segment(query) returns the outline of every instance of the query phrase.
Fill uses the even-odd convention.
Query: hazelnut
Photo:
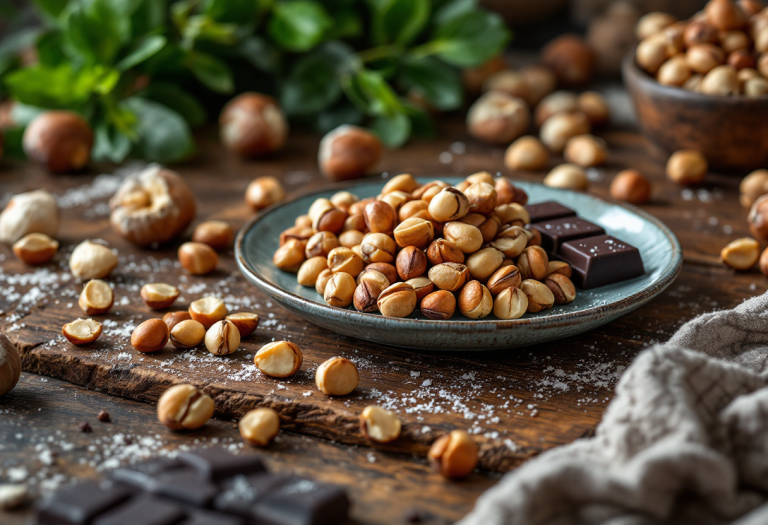
[[[328,281],[324,290],[324,299],[328,305],[341,308],[346,308],[352,304],[354,294],[356,286],[354,278],[348,273],[340,272],[334,274]]]
[[[720,256],[722,261],[725,265],[737,270],[745,271],[751,269],[757,262],[760,256],[760,247],[758,242],[751,238],[741,238],[731,242],[722,249]]]
[[[713,44],[702,43],[691,46],[686,53],[686,65],[693,71],[702,74],[706,74],[716,67],[724,63],[725,59],[725,55],[722,49]]]
[[[258,157],[279,150],[285,142],[288,132],[288,124],[284,115],[277,102],[271,97],[259,93],[247,92],[235,97],[225,105],[219,117],[220,135],[222,142],[226,148],[245,157]]]
[[[745,49],[742,49],[731,52],[726,59],[726,64],[732,67],[737,71],[744,69],[754,69],[757,64],[751,52]]]
[[[356,288],[353,297],[353,305],[358,311],[370,313],[378,311],[378,306],[377,302],[379,296],[383,290],[380,286],[373,282],[367,281],[361,281]],[[389,285],[387,282],[387,288]]]
[[[537,126],[540,127],[552,116],[559,113],[568,113],[575,112],[580,110],[579,105],[578,96],[571,92],[562,90],[551,93],[543,99],[536,109],[535,121]]]
[[[315,256],[304,261],[298,271],[297,277],[297,281],[301,286],[312,287],[316,285],[319,274],[328,269],[327,258],[322,256]]]
[[[691,76],[685,83],[682,87],[687,90],[694,92],[701,93],[701,84],[703,81],[704,76],[699,74]]]
[[[600,93],[593,91],[587,91],[578,96],[578,108],[587,118],[593,126],[599,126],[607,123],[610,118],[610,110],[608,105],[604,98]]]
[[[300,370],[303,362],[303,354],[299,347],[294,343],[286,341],[274,341],[263,346],[256,354],[254,358],[254,363],[261,372],[268,376],[278,378],[284,378],[292,376]]]
[[[482,88],[483,92],[500,92],[525,100],[529,105],[533,105],[530,86],[527,83],[522,75],[517,71],[506,69],[492,74],[485,81]]]
[[[111,287],[104,281],[97,279],[93,279],[86,283],[79,297],[78,305],[88,316],[104,314],[109,311],[113,304],[114,300],[114,295]]]
[[[318,276],[316,281],[315,288],[318,294],[323,295],[326,286],[328,282],[333,277],[333,273],[330,269],[326,269],[321,272]]]
[[[676,55],[665,62],[659,70],[657,78],[659,83],[663,85],[668,85],[681,87],[688,81],[692,74],[691,70],[688,66],[685,56],[680,55]]]
[[[761,77],[757,77],[746,80],[743,87],[744,94],[748,97],[760,97],[764,96],[768,94],[768,80]]]
[[[326,205],[320,208],[316,208],[310,211],[310,217],[313,221],[312,225],[315,231],[322,232],[330,232],[337,234],[342,233],[348,215],[345,211],[335,208],[328,200]]]
[[[318,156],[319,170],[327,177],[334,180],[347,180],[362,177],[372,170],[380,161],[383,150],[381,142],[377,136],[362,128],[349,125],[343,125],[326,134],[320,144]]]
[[[499,268],[491,275],[487,282],[487,287],[492,295],[498,295],[507,288],[519,288],[522,281],[522,278],[519,269],[513,265],[507,265]]]
[[[407,193],[411,193],[419,187],[419,184],[411,174],[401,174],[394,177],[387,182],[381,191],[382,196],[395,191],[401,191]]]
[[[605,141],[597,137],[590,135],[580,135],[570,139],[566,145],[564,153],[565,160],[581,167],[594,167],[605,163],[607,156],[607,147]]]
[[[341,233],[338,237],[338,239],[340,246],[351,248],[357,246],[361,244],[365,235],[362,231],[356,230],[346,230]]]
[[[510,226],[501,231],[496,238],[491,244],[492,247],[502,252],[506,257],[513,258],[518,257],[528,245],[529,241],[524,229],[518,226]]]
[[[292,273],[297,273],[305,259],[305,251],[307,243],[294,239],[288,239],[286,243],[279,247],[273,256],[273,264],[281,270]],[[211,250],[214,255],[216,254]]]
[[[90,319],[78,319],[63,326],[62,333],[71,343],[78,346],[92,343],[102,334],[102,324]]]
[[[683,35],[684,45],[687,47],[691,47],[696,45],[705,43],[710,44],[717,44],[719,41],[719,32],[715,27],[703,21],[695,21],[688,24]]]
[[[478,281],[469,281],[461,290],[458,301],[460,311],[466,317],[474,319],[479,319],[488,316],[493,309],[493,297],[487,288]]]
[[[400,247],[416,247],[424,250],[430,244],[434,237],[434,228],[431,222],[416,217],[407,219],[399,224],[394,231],[394,236],[395,240]],[[388,261],[367,261],[370,262],[390,262]]]
[[[420,305],[422,299],[434,291],[434,284],[426,277],[422,276],[407,280],[405,283],[409,285],[413,288],[416,294],[417,305]]]
[[[327,257],[331,250],[340,246],[339,238],[333,233],[329,231],[319,231],[310,237],[306,244],[305,255],[308,259],[316,256]]]
[[[552,70],[546,66],[538,65],[534,65],[521,68],[520,73],[529,89],[529,93],[526,99],[533,108],[540,103],[542,99],[554,91],[557,86],[557,78]]]
[[[543,48],[541,55],[542,63],[553,71],[561,85],[571,87],[585,84],[591,80],[596,64],[595,55],[583,38],[577,35],[562,35],[553,40]]]
[[[400,251],[397,256],[396,265],[397,272],[401,279],[405,281],[421,276],[426,272],[427,266],[427,258],[424,252],[420,249],[414,246],[408,246]]]
[[[740,6],[731,0],[710,0],[707,4],[704,11],[708,22],[718,29],[724,31],[742,28],[747,22],[747,16]]]
[[[498,218],[500,224],[505,226],[508,225],[514,225],[521,226],[530,223],[530,217],[526,209],[522,205],[514,203],[497,206],[494,211],[494,216]]]
[[[138,351],[142,353],[149,353],[158,351],[164,348],[169,340],[169,332],[167,324],[160,319],[153,318],[145,321],[137,326],[134,330],[131,337],[131,345]]]
[[[496,236],[500,227],[500,221],[494,214],[489,217],[477,214],[469,214],[459,221],[474,226],[480,230],[484,243],[490,243]]]
[[[89,162],[94,139],[92,130],[87,122],[79,115],[70,111],[46,111],[33,119],[24,131],[22,143],[25,154],[33,162],[44,167],[53,173],[67,173],[81,170]]]
[[[472,183],[464,193],[469,202],[469,210],[471,213],[488,214],[493,211],[497,204],[497,193],[495,189],[495,180],[491,183],[485,182]]]
[[[394,229],[396,221],[396,215],[395,211],[390,205],[385,202],[376,200],[365,205],[364,214],[366,226],[371,233],[380,233],[391,234]]]
[[[118,264],[118,259],[115,251],[102,244],[87,240],[80,243],[73,251],[70,257],[69,264],[72,275],[82,280],[98,279],[107,277]]]
[[[447,478],[456,479],[467,477],[477,467],[478,457],[478,449],[477,445],[466,431],[460,430],[455,430],[446,435],[441,437],[433,443],[428,453],[428,458],[433,469]]]
[[[435,239],[429,246],[427,250],[427,256],[430,262],[434,265],[450,262],[463,264],[465,260],[464,252],[451,242],[444,239]]]
[[[59,245],[57,241],[42,233],[30,233],[21,238],[13,244],[13,251],[17,258],[26,264],[31,265],[40,265],[49,262],[57,252]]]
[[[539,246],[528,246],[519,257],[517,262],[517,266],[523,279],[534,279],[538,281],[542,280],[547,276],[549,259],[545,250]]]
[[[228,310],[223,301],[217,297],[207,296],[198,300],[192,302],[189,307],[189,313],[191,318],[201,323],[206,329],[210,328],[213,324],[225,318],[228,314]]]
[[[499,269],[505,257],[503,253],[493,247],[489,247],[480,250],[469,256],[467,260],[466,265],[472,277],[480,281],[484,281],[490,277],[494,272]]]
[[[384,317],[396,317],[400,318],[409,316],[413,312],[416,307],[417,299],[415,291],[408,283],[395,283],[380,293],[377,302],[378,309]]]
[[[671,25],[678,21],[673,15],[661,12],[651,12],[641,17],[635,28],[635,33],[638,40],[642,40],[650,36],[660,32]]]
[[[733,67],[726,65],[716,67],[706,74],[701,85],[700,91],[705,94],[726,96],[740,93],[741,88],[736,71]]]
[[[450,222],[445,225],[443,234],[446,240],[452,243],[466,254],[470,254],[479,250],[483,243],[483,236],[479,229],[471,225],[460,222]]]
[[[319,390],[327,395],[342,396],[350,393],[359,385],[359,373],[354,363],[346,358],[340,357],[333,357],[322,363],[318,368],[316,374],[316,385]]]
[[[763,251],[759,259],[759,266],[760,272],[767,276],[768,276],[768,248]],[[2,391],[0,388],[0,396]],[[0,357],[0,363],[2,360]]]
[[[311,218],[307,215],[301,215],[296,218],[294,222],[294,226],[298,228],[311,228],[312,224]]]
[[[379,293],[392,284],[385,274],[380,271],[373,268],[366,268],[357,278],[357,283],[358,285],[364,282],[368,282],[378,289],[377,298]]]
[[[210,220],[197,225],[192,236],[192,241],[206,244],[216,250],[224,250],[231,246],[234,238],[234,234],[231,225],[227,222],[216,220]]]
[[[462,70],[462,78],[464,86],[469,93],[476,94],[480,91],[483,84],[488,77],[494,73],[508,68],[508,65],[503,56],[498,55],[492,58],[488,61],[478,66]]]
[[[520,289],[526,294],[528,301],[528,312],[536,313],[552,307],[554,303],[555,299],[553,294],[549,287],[543,283],[532,279],[526,279],[521,284]]]
[[[360,428],[361,432],[367,439],[377,443],[386,444],[394,441],[399,438],[401,431],[401,421],[395,413],[377,406],[367,406],[360,415]]]
[[[619,172],[614,178],[610,187],[610,193],[613,198],[635,204],[643,204],[649,201],[652,189],[650,181],[638,171],[629,169]]]
[[[409,218],[411,218],[420,212],[428,210],[429,203],[423,200],[413,200],[403,204],[403,205],[398,212],[398,217],[401,222]]]
[[[191,319],[191,316],[188,311],[176,311],[174,312],[169,312],[164,315],[162,319],[168,327],[170,333],[175,325],[185,320]]]
[[[388,235],[381,233],[369,233],[363,237],[360,247],[363,261],[367,263],[381,262],[390,263],[395,259],[395,255],[397,251],[397,246],[394,240]]]
[[[522,205],[526,204],[528,200],[528,196],[525,191],[517,187],[504,177],[501,177],[495,180],[494,186],[497,194],[497,204],[499,205],[515,203]]]
[[[467,126],[469,134],[478,139],[494,144],[506,145],[522,135],[528,127],[530,120],[530,112],[527,104],[524,100],[499,92],[488,92],[479,98],[470,108],[467,115]]]
[[[555,304],[566,304],[572,302],[576,296],[576,291],[571,279],[559,273],[554,273],[546,276],[544,283],[550,290],[554,297]]]
[[[219,259],[217,254],[209,245],[198,242],[186,242],[181,245],[178,250],[178,258],[180,263],[187,271],[193,275],[204,275],[209,273],[216,269]]]
[[[572,276],[572,270],[569,264],[565,262],[561,261],[550,261],[548,265],[547,276],[554,274],[562,274],[570,279]]]
[[[582,168],[574,164],[561,164],[550,171],[543,181],[544,185],[556,188],[567,189],[578,191],[583,191],[588,190],[589,182],[585,172]]]
[[[398,274],[396,268],[392,264],[386,263],[372,263],[365,266],[365,270],[376,270],[382,273],[388,280],[391,285],[398,281]]]
[[[0,397],[4,396],[14,388],[20,379],[21,369],[21,362],[18,351],[5,335],[0,334]]]
[[[542,170],[546,167],[548,160],[548,152],[540,140],[532,136],[523,136],[518,139],[507,148],[504,159],[505,166],[511,170],[538,171]]]
[[[311,221],[309,227],[303,226],[297,226],[291,227],[281,232],[279,245],[282,246],[286,244],[290,240],[294,240],[301,241],[305,247],[308,241],[316,233],[311,226]]]
[[[540,137],[542,142],[552,151],[556,153],[562,153],[568,141],[572,138],[581,135],[590,133],[591,129],[590,123],[585,114],[580,112],[572,113],[559,113],[554,115],[545,121],[540,130]]]
[[[262,407],[250,411],[239,421],[238,426],[240,434],[244,441],[250,445],[263,447],[269,445],[275,438],[279,432],[280,426],[279,414],[274,410],[270,408]]]
[[[507,320],[517,319],[523,316],[528,309],[528,297],[520,288],[514,287],[506,287],[497,296],[494,302],[493,311],[494,315],[500,319]]]
[[[668,177],[673,181],[682,185],[690,185],[699,183],[703,181],[708,171],[708,163],[705,157],[699,151],[693,150],[681,150],[672,154],[667,162],[666,171]]]
[[[741,182],[739,187],[740,191],[740,202],[743,207],[750,208],[755,201],[761,196],[768,193],[768,170],[763,169],[759,169],[746,176]]]
[[[209,352],[212,354],[220,356],[232,354],[236,351],[240,343],[241,337],[239,332],[234,323],[225,319],[215,323],[206,331],[204,339],[205,345]]]
[[[170,331],[170,342],[174,347],[182,349],[188,349],[193,348],[201,344],[205,336],[206,331],[204,326],[200,322],[190,319],[179,322]]]
[[[542,242],[541,234],[539,230],[535,229],[523,229],[524,232],[528,238],[528,246],[541,246]]]
[[[747,16],[750,17],[757,14],[764,9],[764,6],[760,0],[739,0],[738,4]]]
[[[195,386],[188,384],[179,384],[170,388],[163,393],[158,402],[157,410],[158,420],[171,430],[190,430],[200,428],[214,415],[214,403],[211,397],[203,393]]]
[[[444,188],[430,201],[428,210],[431,217],[440,222],[446,222],[459,219],[465,216],[469,210],[469,202],[466,196],[461,192],[454,188]]]
[[[456,307],[456,298],[451,292],[444,290],[439,290],[429,294],[422,300],[420,309],[423,315],[429,319],[438,320],[443,320],[450,319],[454,314]]]
[[[259,322],[259,315],[251,312],[239,312],[237,313],[228,315],[224,318],[234,324],[240,334],[241,338],[247,337],[255,331]]]
[[[248,205],[255,211],[259,211],[267,207],[280,202],[284,200],[286,195],[283,187],[279,180],[270,176],[265,176],[254,179],[250,182],[246,190],[245,199]]]
[[[327,259],[329,268],[334,274],[339,273],[347,273],[353,278],[357,277],[363,270],[364,263],[361,257],[351,249],[343,247],[339,247],[333,249],[329,254]]]
[[[446,183],[442,181],[432,181],[414,191],[412,195],[414,199],[421,199],[429,204],[434,197],[442,190],[450,186]]]
[[[647,73],[655,74],[664,63],[672,56],[674,50],[663,34],[656,34],[642,40],[636,48],[635,58],[638,65],[644,69]]]
[[[405,203],[410,202],[412,198],[410,193],[407,193],[397,190],[391,192],[386,194],[380,195],[377,199],[390,205],[397,215],[400,209]]]
[[[171,285],[163,283],[150,283],[143,286],[140,293],[142,299],[150,309],[158,310],[167,309],[177,299],[180,294],[179,289]]]
[[[431,268],[428,273],[428,277],[438,288],[452,292],[459,291],[469,279],[469,272],[467,267],[462,264],[448,262],[436,265]]]
[[[154,166],[127,177],[110,201],[110,223],[116,232],[131,242],[140,246],[164,243],[176,237],[185,230],[195,217],[196,209],[194,194],[184,179],[173,171]]]
[[[36,190],[29,192],[14,195],[10,200],[0,215],[0,241],[9,244],[13,244],[25,236],[32,233],[40,233],[52,237],[56,236],[59,226],[59,211],[57,203],[53,195],[46,190]]]
[[[339,191],[333,195],[330,199],[331,204],[337,208],[348,212],[351,206],[359,201],[359,197],[347,191]]]

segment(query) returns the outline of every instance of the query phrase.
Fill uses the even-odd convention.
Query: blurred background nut
[[[540,281],[547,277],[549,259],[546,251],[539,246],[528,246],[519,257],[517,263],[518,268],[523,279],[534,279]]]
[[[353,278],[358,276],[363,270],[364,263],[361,257],[351,249],[343,247],[337,247],[330,251],[327,259],[329,268],[334,274],[339,273],[347,273]]]
[[[400,247],[416,247],[422,249],[426,249],[433,239],[435,234],[432,223],[421,218],[414,217],[405,220],[398,225],[394,231],[394,236],[395,240]]]
[[[721,259],[724,264],[736,270],[745,271],[751,269],[757,262],[760,256],[760,247],[758,242],[751,238],[741,238],[731,242],[722,249],[721,254]]]
[[[497,194],[497,205],[516,203],[524,206],[528,200],[528,196],[526,192],[516,186],[508,179],[504,177],[500,177],[495,180],[494,187]]]
[[[195,242],[186,242],[181,245],[178,250],[178,258],[181,265],[192,275],[206,275],[216,269],[219,259],[217,254],[211,247],[206,244]],[[291,240],[295,243],[299,241]]]
[[[86,283],[79,297],[78,304],[81,309],[89,316],[103,314],[109,311],[113,304],[114,300],[114,296],[112,288],[105,282],[101,280],[95,279]]]
[[[762,241],[768,241],[768,196],[764,195],[756,200],[752,206],[748,215],[748,222],[752,235],[756,238]]]
[[[460,222],[450,222],[445,225],[443,233],[445,239],[452,243],[466,254],[470,254],[479,250],[483,243],[483,237],[479,229],[471,225]]]
[[[725,55],[722,49],[715,45],[708,43],[702,43],[691,46],[686,53],[686,64],[692,71],[705,75],[718,66],[724,63]]]
[[[298,271],[305,258],[305,253],[306,243],[295,239],[289,239],[286,243],[279,247],[273,256],[273,264],[278,268],[284,271],[294,273]]]
[[[741,6],[730,0],[711,0],[706,6],[704,11],[706,15],[707,21],[721,31],[743,28],[747,21],[747,16]]]
[[[528,299],[528,312],[536,313],[552,307],[554,304],[554,296],[551,291],[546,285],[539,281],[531,279],[527,279],[522,281],[520,289],[525,293]]]
[[[674,50],[663,34],[654,34],[644,39],[638,44],[635,54],[636,62],[647,72],[654,75],[659,69],[673,54]]]
[[[621,171],[616,175],[611,183],[610,189],[610,193],[613,198],[635,204],[642,204],[647,203],[650,199],[652,189],[650,181],[641,173],[636,170],[629,169]]]
[[[143,286],[140,293],[142,299],[149,308],[157,310],[165,309],[171,306],[175,300],[179,297],[180,293],[179,289],[174,286],[164,283],[150,283]]]
[[[107,277],[118,264],[118,259],[115,251],[102,244],[86,240],[77,245],[70,257],[69,264],[71,272],[75,277],[82,279],[98,279]]]
[[[266,375],[271,377],[282,378],[290,377],[299,371],[303,362],[303,354],[299,347],[294,343],[286,341],[274,341],[263,346],[256,354],[254,358],[254,363],[259,370]]]
[[[335,248],[341,246],[338,238],[334,233],[327,231],[321,231],[312,235],[307,242],[305,250],[305,257],[310,258],[316,256],[320,256],[327,257],[328,253]]]
[[[240,334],[236,326],[231,322],[225,319],[214,323],[206,332],[204,340],[206,347],[210,353],[221,356],[230,354],[236,351],[240,343]]]
[[[579,191],[586,191],[589,186],[589,181],[586,174],[582,168],[574,164],[561,164],[550,171],[543,181],[544,185],[551,187]]]
[[[530,122],[530,113],[527,103],[522,99],[500,92],[488,92],[480,97],[470,108],[467,114],[467,126],[469,134],[476,138],[492,144],[506,145],[521,136],[526,130]]]
[[[279,433],[280,425],[279,415],[275,410],[265,407],[261,407],[250,411],[239,421],[238,426],[240,434],[244,441],[250,445],[263,447],[269,445]]]
[[[483,92],[502,92],[512,96],[520,98],[524,100],[530,105],[532,105],[532,96],[530,87],[521,74],[517,71],[507,69],[494,73],[488,77],[483,84]]]
[[[78,346],[92,343],[102,334],[102,324],[90,319],[78,319],[63,326],[62,333],[69,342]]]
[[[383,291],[379,296],[377,303],[380,313],[386,317],[393,317],[402,318],[410,315],[416,307],[417,299],[415,291],[408,283],[395,283]]]
[[[360,251],[364,262],[369,263],[379,262],[390,263],[395,260],[395,255],[397,251],[397,246],[394,240],[388,235],[381,233],[369,233],[364,236],[360,246]]]
[[[367,406],[360,415],[360,429],[362,434],[368,439],[377,443],[386,444],[394,441],[399,438],[402,424],[398,416],[393,412],[377,406]]]
[[[383,196],[394,191],[401,191],[407,193],[411,193],[419,187],[419,184],[411,174],[401,174],[394,177],[387,182],[381,192]]]
[[[593,91],[588,91],[579,95],[578,100],[578,105],[579,109],[587,118],[593,126],[599,126],[607,123],[610,119],[610,109],[605,99],[600,93]]]
[[[318,277],[322,271],[328,269],[327,258],[322,256],[316,256],[310,258],[303,262],[297,273],[297,281],[301,286],[314,287]]]
[[[59,210],[56,200],[52,194],[44,190],[36,190],[29,192],[18,194],[12,197],[0,215],[0,241],[7,244],[13,244],[26,235],[33,233],[40,233],[52,237],[56,236],[59,226]]]
[[[690,185],[699,183],[703,181],[708,171],[708,163],[705,157],[699,151],[693,150],[681,150],[672,154],[667,162],[666,171],[668,178],[681,185]]]
[[[18,350],[16,348],[4,334],[0,334],[0,398],[10,391],[17,385],[21,372],[21,362]]]
[[[336,207],[340,209],[348,212],[351,206],[357,202],[359,202],[359,197],[355,195],[348,191],[339,191],[330,198],[330,202]]]
[[[322,363],[318,368],[316,374],[316,385],[319,390],[327,395],[343,396],[352,392],[359,385],[359,373],[354,363],[346,358],[340,357],[333,357]]]
[[[700,91],[705,94],[725,96],[739,94],[741,91],[741,86],[735,69],[729,65],[724,65],[713,68],[710,72],[706,74],[701,84]]]
[[[427,271],[427,258],[424,252],[420,249],[414,246],[408,246],[399,252],[397,256],[396,265],[397,272],[401,279],[405,281],[421,276]]]
[[[483,285],[477,281],[469,281],[461,290],[458,301],[460,312],[466,317],[473,319],[479,319],[485,317],[490,314],[493,308],[493,299],[488,289]]]
[[[343,272],[334,273],[326,285],[324,292],[324,299],[328,305],[336,307],[345,308],[352,304],[354,292],[356,287],[354,278],[350,274]]]
[[[497,204],[497,193],[495,189],[495,180],[494,183],[483,182],[473,183],[466,189],[464,193],[469,202],[469,213],[489,214],[493,211]]]
[[[266,176],[257,178],[250,182],[246,190],[245,199],[248,205],[255,211],[259,211],[273,204],[280,202],[285,199],[286,194],[280,181],[273,177],[269,176]]]
[[[434,288],[434,284],[426,277],[422,276],[407,280],[406,283],[412,287],[416,293],[417,305],[421,305],[420,304],[424,297],[433,292]]]
[[[573,87],[582,85],[590,81],[596,66],[595,54],[580,35],[563,35],[554,39],[542,49],[541,56],[542,63],[553,71],[560,85],[568,87]]]
[[[494,315],[500,319],[507,320],[517,319],[523,316],[528,309],[528,297],[520,288],[514,287],[509,287],[503,289],[498,295],[495,300],[493,310]]]
[[[421,311],[423,315],[429,319],[438,320],[443,320],[450,319],[454,314],[456,307],[456,298],[451,292],[444,290],[438,290],[427,295],[421,302]]]
[[[328,178],[335,180],[347,180],[362,177],[375,168],[382,156],[383,148],[379,138],[365,129],[355,126],[343,125],[325,134],[319,146],[318,160],[320,171]]]
[[[393,208],[385,202],[376,200],[365,205],[364,214],[366,225],[369,231],[373,233],[380,233],[391,234],[394,229],[396,221],[396,214]]]
[[[465,216],[469,211],[469,202],[466,196],[460,191],[454,188],[443,188],[437,195],[432,198],[429,204],[428,210],[431,217],[438,222],[445,222],[457,220]]]
[[[49,262],[55,255],[58,249],[59,245],[57,241],[42,233],[30,233],[21,238],[13,244],[13,251],[17,258],[26,264],[31,265],[40,265]]]
[[[505,257],[503,253],[493,247],[489,247],[480,250],[469,256],[466,262],[466,265],[472,277],[481,281],[488,279],[501,265]]]
[[[176,311],[174,312],[169,312],[164,315],[162,319],[168,327],[170,333],[174,326],[182,321],[187,320],[192,318],[188,311]]]
[[[492,295],[497,295],[507,288],[518,288],[523,280],[517,267],[513,265],[509,265],[500,268],[491,275],[487,282],[487,286]]]
[[[215,250],[225,250],[231,246],[234,238],[234,234],[231,225],[225,221],[213,220],[208,220],[196,226],[191,241],[206,244]]]
[[[33,119],[25,129],[22,139],[22,146],[28,159],[54,173],[64,173],[80,171],[89,162],[94,139],[92,130],[86,120],[75,112],[58,110],[56,111],[45,111]]]
[[[641,40],[657,33],[658,33],[678,20],[672,15],[661,12],[651,12],[641,17],[635,28],[637,38]]]
[[[169,338],[169,332],[167,324],[160,319],[147,319],[137,326],[134,330],[131,337],[131,344],[138,352],[145,353],[150,353],[163,349],[168,342]]]
[[[245,92],[230,100],[223,108],[219,118],[220,134],[222,142],[226,148],[245,157],[254,158],[279,150],[283,146],[288,134],[288,123],[276,100],[269,96],[253,92]]]
[[[555,153],[562,153],[568,141],[572,138],[580,135],[589,134],[591,130],[590,123],[585,114],[579,111],[570,113],[558,113],[552,116],[545,121],[540,130],[540,140],[549,150]]]
[[[321,272],[318,276],[316,281],[315,288],[318,294],[323,295],[325,290],[325,288],[328,282],[332,277],[334,273],[330,269],[326,269]]]
[[[768,170],[764,169],[760,169],[752,172],[742,180],[739,187],[740,193],[740,202],[743,207],[750,208],[759,197],[768,193]]]
[[[605,163],[607,156],[607,147],[604,140],[592,135],[580,135],[570,139],[566,144],[564,153],[564,157],[566,161],[582,167],[594,167]]]
[[[546,148],[538,138],[531,136],[523,136],[518,139],[507,148],[504,159],[505,166],[511,170],[538,171],[545,169],[548,162],[548,152]]]
[[[762,253],[759,259],[759,269],[764,275],[768,276],[768,247]]]
[[[439,238],[433,241],[427,249],[427,256],[430,262],[434,265],[450,262],[463,264],[465,260],[464,252],[459,249],[456,245],[444,239]]]
[[[466,478],[475,469],[478,461],[478,446],[466,431],[460,430],[455,430],[446,435],[441,437],[433,443],[428,453],[428,458],[433,469],[445,477],[452,479]]]
[[[202,324],[194,320],[190,319],[179,322],[170,331],[170,342],[174,347],[182,349],[188,349],[193,348],[201,344],[204,338],[206,331]]]
[[[429,270],[428,275],[429,279],[440,289],[455,292],[462,288],[469,278],[469,271],[465,265],[456,263],[443,263],[434,266]]]
[[[564,275],[558,273],[554,273],[547,276],[544,280],[544,284],[549,288],[553,295],[555,304],[566,304],[572,302],[576,296],[576,290],[571,280]]]
[[[529,89],[528,101],[532,108],[539,104],[542,99],[554,91],[557,86],[557,78],[551,69],[542,65],[530,65],[520,69],[520,73]]]
[[[379,296],[383,290],[383,288],[380,289],[376,284],[368,281],[363,281],[358,284],[354,292],[353,301],[354,306],[358,311],[370,313],[378,311],[378,306],[377,302]]]
[[[540,127],[552,116],[559,113],[572,113],[580,110],[578,102],[578,97],[575,93],[560,90],[552,93],[546,96],[537,107],[535,116],[536,126]]]
[[[180,384],[172,387],[165,391],[158,401],[157,412],[158,420],[169,429],[176,431],[185,429],[190,430],[200,428],[214,415],[214,403],[210,396],[204,394],[195,386],[188,384]]]
[[[259,322],[259,315],[251,312],[240,312],[228,315],[224,319],[233,323],[240,334],[241,338],[247,337],[255,331]]]
[[[719,40],[719,32],[715,27],[702,20],[696,20],[688,24],[684,31],[683,36],[684,45],[689,48],[695,45],[703,43],[717,44]]]
[[[206,296],[191,303],[188,310],[191,318],[201,323],[206,329],[210,327],[216,322],[226,317],[228,313],[228,309],[222,300],[216,297],[210,296]]]

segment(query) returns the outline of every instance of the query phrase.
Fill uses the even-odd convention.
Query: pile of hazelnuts
[[[655,76],[659,83],[709,95],[744,95],[748,97],[760,97],[768,93],[768,12],[758,0],[710,0],[704,9],[686,21],[679,21],[671,15],[658,12],[651,13],[641,18],[636,27],[637,36],[641,41],[636,50],[636,62],[647,72]]]
[[[534,229],[526,229],[531,220],[525,208],[528,195],[505,178],[495,178],[485,171],[470,176],[455,187],[441,181],[433,181],[423,185],[407,173],[393,177],[377,197],[362,199],[346,191],[315,200],[307,214],[297,218],[294,226],[283,232],[272,262],[281,270],[296,273],[299,285],[315,288],[330,306],[346,308],[352,305],[361,312],[378,312],[387,317],[408,317],[418,308],[427,319],[450,320],[457,308],[466,318],[479,319],[493,314],[500,319],[513,319],[573,301],[576,295],[570,265],[560,261],[551,261],[541,245],[541,235]]]

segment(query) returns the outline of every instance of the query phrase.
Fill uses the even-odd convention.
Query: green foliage
[[[95,135],[94,158],[120,162],[130,155],[163,162],[182,160],[195,150],[190,129],[204,123],[231,95],[248,90],[265,90],[279,99],[286,115],[324,132],[344,123],[367,125],[390,147],[399,147],[413,135],[428,136],[434,130],[427,108],[445,111],[459,109],[464,99],[459,69],[479,65],[501,52],[511,36],[499,17],[478,7],[476,0],[35,0],[42,26],[10,35],[0,43],[0,96],[9,95],[19,103],[20,124],[44,109],[70,109],[90,120]],[[22,68],[19,52],[34,45],[39,62]],[[7,133],[18,136],[20,128]]]

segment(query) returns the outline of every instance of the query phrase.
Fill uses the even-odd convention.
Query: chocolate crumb
[[[86,421],[79,424],[79,427],[82,432],[88,433],[92,432],[92,428],[90,424]]]
[[[97,419],[102,422],[111,422],[110,414],[106,411],[102,409],[97,415]]]

